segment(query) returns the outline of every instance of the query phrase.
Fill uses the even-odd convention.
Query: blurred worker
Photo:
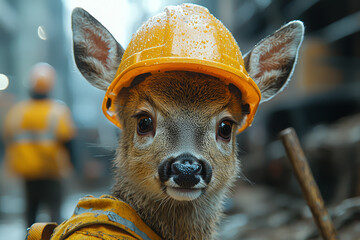
[[[6,145],[5,164],[15,174],[24,179],[25,184],[26,204],[26,223],[29,227],[33,222],[34,224],[39,204],[45,204],[50,208],[51,221],[60,222],[60,211],[62,195],[61,186],[61,180],[71,169],[70,156],[69,152],[70,148],[70,142],[74,135],[75,131],[70,111],[67,106],[54,100],[50,99],[48,95],[55,83],[56,73],[53,67],[46,63],[38,63],[32,69],[30,76],[30,93],[31,99],[18,103],[10,110],[5,119],[4,133]]]

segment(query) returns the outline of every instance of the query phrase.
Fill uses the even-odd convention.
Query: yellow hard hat
[[[37,93],[41,94],[45,94],[49,92],[52,88],[55,82],[56,74],[56,72],[54,68],[50,65],[46,63],[42,62],[35,64],[32,68],[30,74],[30,86],[31,90]]]
[[[114,80],[108,88],[103,103],[103,109],[104,113],[109,120],[119,127],[122,127],[116,116],[116,110],[114,105],[116,97],[122,88],[129,87],[133,79],[137,76],[144,73],[156,73],[166,71],[188,71],[202,73],[217,77],[222,80],[227,84],[233,84],[241,90],[243,100],[249,104],[250,112],[245,123],[240,130],[241,131],[248,127],[252,121],[261,98],[260,91],[255,83],[250,77],[246,71],[240,50],[235,40],[229,30],[205,8],[194,4],[184,4],[177,6],[172,6],[166,7],[164,11],[146,21],[133,36],[123,56]]]

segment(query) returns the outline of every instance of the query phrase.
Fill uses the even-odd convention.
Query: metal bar
[[[307,160],[301,147],[297,136],[295,130],[292,128],[288,128],[282,131],[281,131],[279,135],[282,141],[293,168],[296,176],[300,185],[308,205],[312,213],[314,219],[319,229],[324,240],[334,240],[338,239],[336,231],[334,227],[331,219],[326,209],[320,192],[307,162]]]

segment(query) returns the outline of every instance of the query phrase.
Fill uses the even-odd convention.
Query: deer
[[[258,104],[268,101],[285,88],[293,73],[304,32],[304,27],[302,21],[292,21],[284,25],[272,34],[263,39],[242,57],[236,42],[229,31],[203,7],[191,4],[167,7],[163,12],[147,21],[134,35],[126,50],[118,43],[110,32],[97,20],[82,8],[74,9],[72,15],[73,46],[76,65],[88,82],[97,88],[107,92],[103,105],[105,115],[121,129],[121,134],[114,160],[115,182],[111,196],[130,205],[147,225],[163,239],[215,239],[218,226],[223,216],[223,204],[241,171],[241,165],[237,155],[236,135],[250,125]],[[226,71],[206,59],[214,59],[221,51],[228,51],[227,56],[232,56],[239,65],[230,64]],[[223,44],[216,48],[208,35],[216,32]],[[136,66],[150,54],[155,54],[160,61],[149,61],[138,68]],[[114,85],[115,79],[127,77],[122,86]],[[240,84],[235,81],[234,70],[241,72]],[[204,25],[195,25],[205,19],[211,19]],[[155,47],[151,45],[151,41],[163,41]],[[143,44],[147,50],[139,53],[139,46]],[[176,33],[182,26],[186,31]],[[165,35],[172,38],[163,40]],[[165,48],[170,41],[171,47]]]

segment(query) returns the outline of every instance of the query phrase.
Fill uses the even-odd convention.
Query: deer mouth
[[[167,187],[166,189],[166,193],[171,197],[176,200],[181,201],[190,201],[194,200],[202,195],[204,188],[187,188],[171,187]]]
[[[207,185],[201,178],[200,180],[196,185],[189,187],[185,187],[180,185],[174,181],[174,177],[171,177],[169,180],[164,183],[163,184],[163,190],[167,195],[176,200],[181,201],[191,201],[196,199],[202,195],[205,191]]]

